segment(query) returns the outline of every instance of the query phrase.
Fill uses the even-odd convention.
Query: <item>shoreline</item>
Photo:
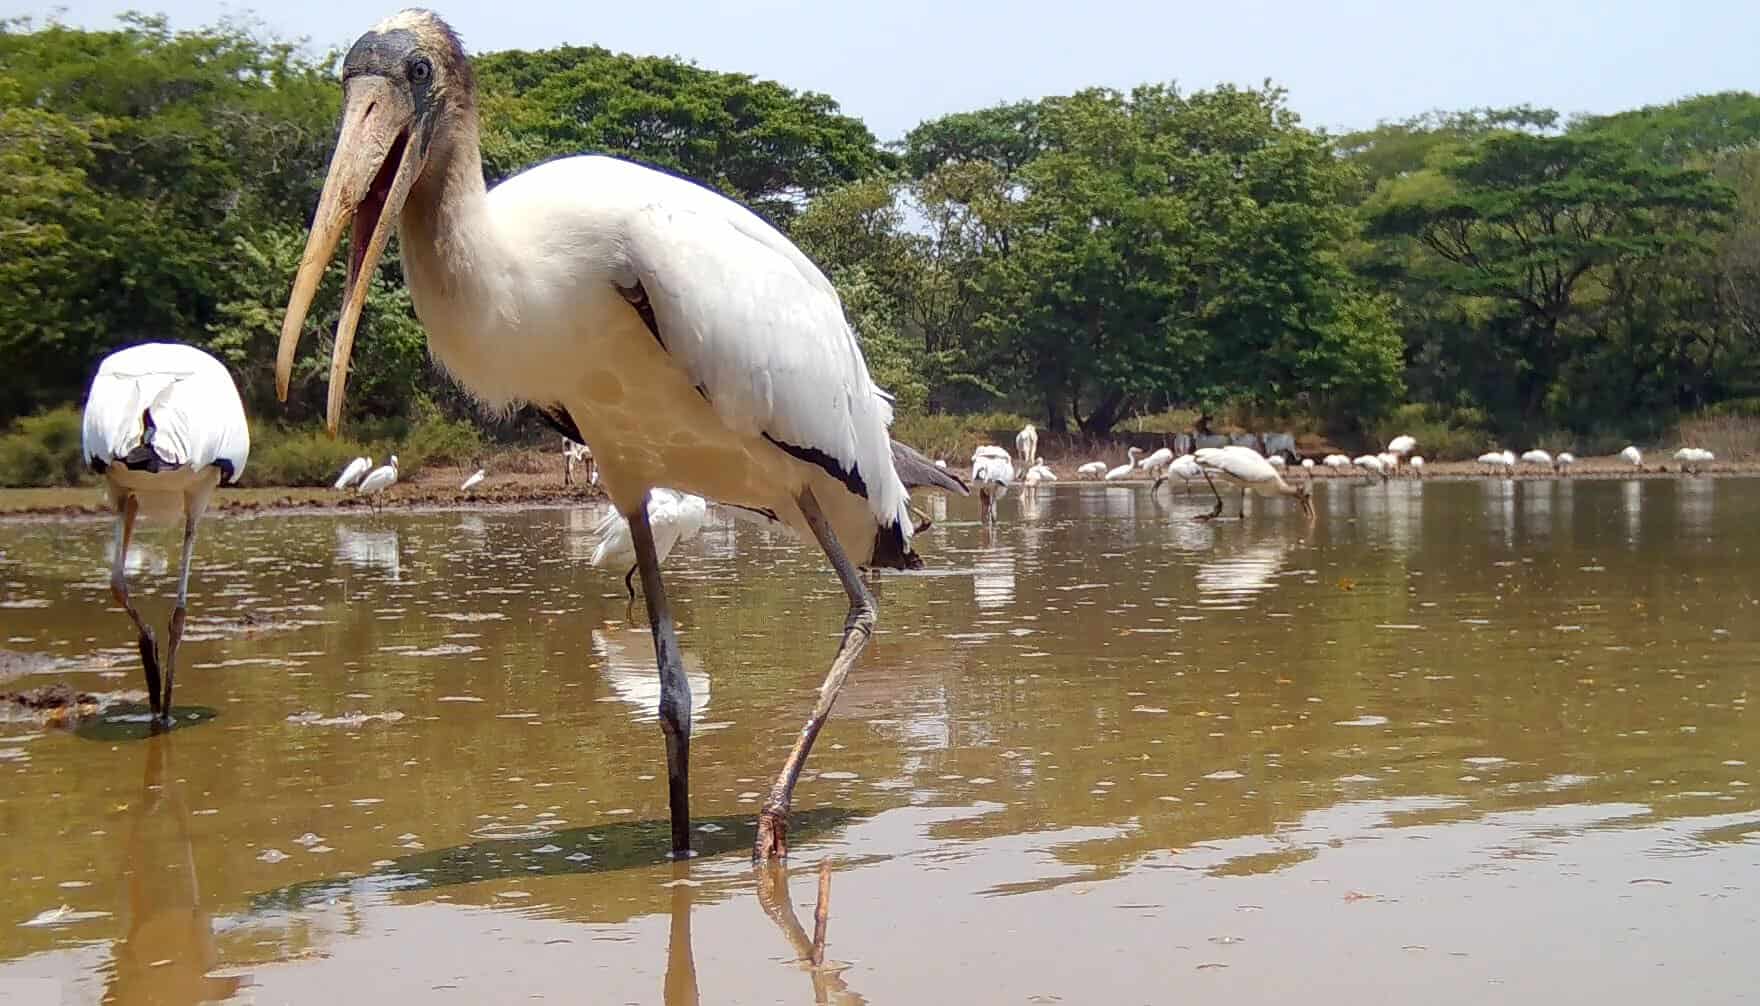
[[[580,484],[562,486],[560,464],[555,472],[493,474],[474,491],[461,492],[457,487],[470,472],[462,469],[438,468],[426,470],[410,482],[400,483],[372,501],[349,492],[317,487],[260,487],[220,489],[209,511],[210,516],[269,516],[388,510],[404,512],[509,509],[603,504],[608,498],[599,487]],[[1635,469],[1616,459],[1587,459],[1560,474],[1533,466],[1520,466],[1513,472],[1492,471],[1474,462],[1428,463],[1421,478],[1404,470],[1391,481],[1410,482],[1493,480],[1530,481],[1760,477],[1760,461],[1714,462],[1695,475],[1685,474],[1672,462]],[[15,523],[93,520],[111,516],[101,484],[81,487],[0,489],[0,522]],[[1153,484],[1146,475],[1112,482],[1074,477],[1075,462],[1049,462],[1062,484],[1132,486]],[[1368,484],[1374,477],[1355,469],[1336,471],[1318,466],[1312,472],[1314,481]],[[1285,470],[1285,478],[1298,482],[1302,476],[1294,470]]]

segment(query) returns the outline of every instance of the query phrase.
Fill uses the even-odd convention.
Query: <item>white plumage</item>
[[[482,469],[478,469],[472,475],[468,477],[460,487],[460,491],[468,491],[484,481],[486,477],[486,470]]]
[[[1411,453],[1417,445],[1416,439],[1408,435],[1400,435],[1393,438],[1386,447],[1387,453],[1402,457]]]
[[[997,503],[1006,494],[1009,484],[1014,480],[1015,470],[1008,452],[1000,447],[986,445],[977,448],[973,455],[970,482],[979,490],[981,519],[994,521]]]
[[[398,459],[394,454],[389,457],[388,463],[373,470],[364,478],[356,489],[356,494],[372,496],[381,493],[398,481]]]
[[[1035,427],[1031,424],[1027,424],[1016,436],[1016,448],[1021,460],[1022,467],[1030,472],[1037,462],[1037,451],[1038,439]]]
[[[1312,518],[1314,513],[1308,489],[1304,486],[1292,486],[1266,458],[1251,448],[1238,445],[1216,448],[1201,448],[1192,457],[1207,479],[1212,475],[1219,476],[1242,489],[1244,494],[1249,491],[1265,497],[1294,496],[1308,517]],[[1206,519],[1221,516],[1224,501],[1216,491],[1216,508],[1208,515],[1200,515]]]
[[[1413,470],[1420,478],[1425,464],[1425,459],[1421,456],[1412,456],[1407,463]]]
[[[1708,450],[1692,447],[1682,447],[1675,452],[1674,459],[1682,463],[1684,471],[1697,472],[1697,466],[1712,462],[1715,458],[1714,453]]]
[[[1384,459],[1378,455],[1362,455],[1350,460],[1352,465],[1374,475],[1380,476],[1385,480],[1389,475],[1389,469]]]
[[[1102,461],[1092,461],[1078,466],[1077,475],[1083,478],[1101,478],[1107,471],[1107,464]]]
[[[564,442],[565,476],[564,486],[573,484],[573,473],[576,465],[586,465],[589,475],[589,484],[597,485],[598,475],[590,448],[586,444],[576,442],[565,437]]]
[[[1137,461],[1137,469],[1158,477],[1162,476],[1175,457],[1171,450],[1165,447],[1156,450]]]
[[[646,506],[658,561],[663,562],[677,544],[695,537],[701,531],[707,515],[707,503],[702,497],[665,488],[650,490]],[[637,558],[629,521],[615,508],[610,508],[596,530],[600,539],[590,559],[593,567],[629,567],[625,580],[630,599],[634,599],[633,581]]]
[[[1531,449],[1521,454],[1520,459],[1523,463],[1548,467],[1553,467],[1553,456],[1548,452],[1541,449]]]
[[[606,155],[566,157],[542,163],[487,189],[482,174],[478,104],[469,59],[453,30],[433,12],[411,9],[383,20],[344,57],[342,125],[283,325],[276,384],[285,398],[300,331],[333,249],[354,220],[347,289],[333,354],[328,415],[332,429],[339,422],[348,360],[367,284],[395,224],[405,280],[434,357],[477,397],[492,405],[530,404],[572,439],[591,442],[601,484],[622,514],[644,518],[649,491],[664,486],[765,513],[820,543],[850,600],[850,617],[817,705],[759,815],[757,854],[784,855],[789,794],[843,681],[873,631],[877,609],[856,566],[917,567],[908,494],[891,460],[889,398],[875,386],[834,286],[806,256],[763,218],[705,186]],[[688,797],[689,684],[678,662],[675,628],[647,531],[634,527],[663,687],[660,709],[667,750],[673,848],[690,848]]]
[[[1048,467],[1042,464],[1034,464],[1026,473],[1024,480],[1028,485],[1036,485],[1046,482],[1052,482],[1057,480],[1055,473]]]
[[[1620,451],[1619,456],[1625,462],[1635,467],[1641,467],[1642,461],[1642,455],[1639,449],[1634,445],[1628,445]]]
[[[1203,477],[1204,473],[1192,454],[1186,454],[1175,458],[1169,463],[1167,473],[1157,480],[1152,489],[1157,488],[1161,482],[1166,480],[1171,476],[1177,476],[1181,478],[1189,494],[1192,481]]]
[[[1281,455],[1273,455],[1267,457],[1267,461],[1272,465],[1279,468],[1284,468],[1287,464],[1286,459]]]
[[[340,490],[350,487],[367,474],[373,468],[371,457],[361,456],[355,458],[346,465],[333,485],[333,489]]]
[[[92,470],[104,476],[108,496],[117,513],[111,580],[112,595],[135,623],[154,724],[169,724],[177,653],[181,641],[196,528],[215,489],[223,482],[237,484],[249,454],[249,430],[240,397],[227,369],[214,357],[191,346],[150,342],[117,352],[103,359],[88,394],[82,425],[82,453]],[[129,599],[125,577],[128,547],[137,516],[184,520],[183,545],[176,604],[168,628],[162,688],[157,640]]]
[[[1575,463],[1576,459],[1572,453],[1568,452],[1561,452],[1554,459],[1556,467],[1561,471]]]
[[[1104,479],[1110,481],[1122,480],[1130,476],[1135,470],[1140,449],[1135,447],[1129,447],[1127,451],[1127,463],[1113,468],[1105,472]]]

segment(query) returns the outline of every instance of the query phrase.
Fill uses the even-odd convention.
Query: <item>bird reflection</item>
[[[1016,559],[1012,551],[1001,548],[984,550],[976,556],[973,575],[974,600],[979,610],[986,611],[1006,607],[1014,602]]]
[[[1634,546],[1639,543],[1641,536],[1643,493],[1643,483],[1636,480],[1628,480],[1621,486],[1622,512],[1624,517],[1627,543]]]
[[[188,824],[188,811],[177,784],[166,781],[173,736],[162,734],[147,738],[143,782],[132,809],[124,854],[124,887],[127,893],[127,933],[114,949],[114,966],[104,997],[104,1002],[193,1003],[225,999],[237,994],[248,978],[241,976],[209,976],[220,960],[211,914],[203,907]]]
[[[656,723],[660,689],[658,676],[653,666],[650,634],[645,629],[604,627],[592,629],[592,647],[600,662],[600,673],[610,687],[614,698],[631,706],[636,722]],[[702,716],[710,702],[711,682],[699,656],[687,650],[680,650],[690,688],[693,719]]]
[[[399,535],[396,529],[365,531],[339,525],[335,529],[336,548],[335,553],[337,560],[360,569],[375,569],[383,571],[392,582],[400,580],[400,546]]]
[[[1679,479],[1675,484],[1676,500],[1679,524],[1682,531],[1704,533],[1709,532],[1715,497],[1716,479]]]
[[[1282,566],[1287,547],[1283,542],[1262,542],[1248,547],[1235,554],[1215,558],[1199,564],[1195,578],[1202,605],[1228,604],[1245,600],[1270,588]]]

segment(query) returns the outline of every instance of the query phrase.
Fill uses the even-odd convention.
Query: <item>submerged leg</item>
[[[1223,511],[1224,502],[1207,469],[1201,469],[1203,476],[1216,498],[1216,507],[1208,514],[1201,514],[1194,516],[1193,520],[1212,520],[1220,516]]]
[[[127,613],[139,632],[138,646],[149,694],[149,707],[156,720],[160,713],[160,672],[155,638],[150,628],[133,605],[129,597],[126,580],[126,556],[139,506],[138,499],[132,495],[124,499],[115,527],[115,552],[111,577],[111,588],[114,599]]]
[[[177,652],[184,629],[187,605],[187,595],[197,524],[201,515],[199,509],[192,507],[186,514],[181,564],[176,604],[168,628],[168,637],[165,663],[163,692],[159,716],[166,725],[171,724],[171,705]]]
[[[658,713],[666,745],[672,850],[676,856],[690,852],[690,829],[688,772],[692,709],[690,685],[684,671],[669,604],[661,578],[657,554],[646,506],[639,505],[625,515],[630,527],[651,625],[661,686]]]
[[[817,703],[778,775],[760,813],[753,853],[754,861],[787,855],[787,818],[797,778],[849,672],[870,638],[877,619],[877,606],[820,509],[810,489],[803,490],[798,500],[802,513],[834,569],[851,602],[838,652],[822,685]]]

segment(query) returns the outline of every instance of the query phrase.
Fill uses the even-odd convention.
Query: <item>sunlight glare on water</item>
[[[588,569],[598,508],[223,517],[203,525],[176,698],[202,717],[160,739],[1,721],[0,1000],[75,1002],[311,1001],[328,994],[397,1002],[455,991],[466,1000],[721,1001],[942,1002],[1238,1001],[1733,1001],[1751,985],[1760,819],[1748,694],[1760,669],[1759,482],[1490,480],[1320,484],[1315,525],[1286,503],[1247,499],[1245,519],[1192,522],[1213,501],[1205,488],[1067,484],[1004,498],[996,528],[977,523],[975,500],[928,498],[923,574],[874,576],[882,627],[845,690],[795,793],[793,876],[749,866],[753,814],[811,705],[845,615],[843,592],[815,552],[720,514],[666,563],[696,720],[691,780],[699,858],[667,862],[665,768],[646,612],[627,605],[620,571]],[[0,524],[0,644],[7,689],[57,682],[99,693],[142,690],[125,616],[108,607],[108,523]],[[154,531],[128,563],[148,617],[164,622],[177,542]],[[828,967],[808,967],[815,868],[834,861]]]

